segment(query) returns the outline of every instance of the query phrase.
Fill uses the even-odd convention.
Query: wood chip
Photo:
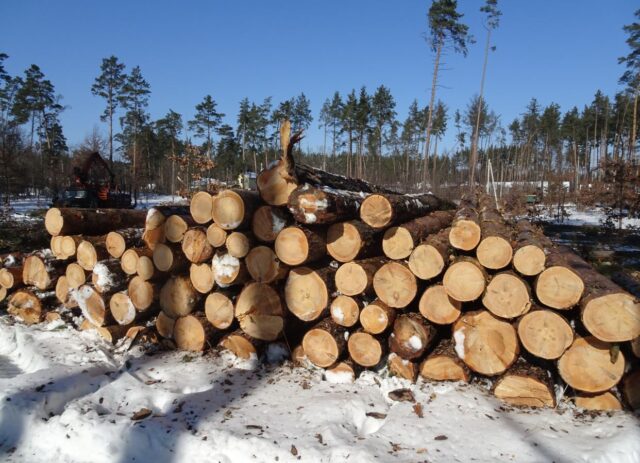
[[[138,421],[138,420],[142,420],[148,417],[152,414],[151,410],[146,408],[142,408],[136,412],[132,415],[131,420]]]
[[[391,400],[403,402],[415,402],[415,398],[411,390],[406,388],[399,389],[389,392],[388,396]]]

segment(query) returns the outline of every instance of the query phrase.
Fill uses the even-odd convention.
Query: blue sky
[[[431,2],[423,0],[225,1],[158,1],[16,0],[0,2],[0,51],[11,55],[5,66],[11,74],[19,74],[32,63],[38,64],[55,86],[68,108],[61,117],[70,146],[79,143],[96,125],[105,130],[99,118],[104,102],[89,92],[102,58],[115,53],[129,68],[138,65],[151,86],[150,113],[155,120],[172,108],[188,119],[193,116],[193,108],[207,93],[213,96],[228,123],[235,125],[238,102],[245,96],[256,103],[271,95],[275,103],[303,92],[311,99],[314,121],[303,146],[320,147],[323,141],[316,117],[323,101],[337,90],[344,94],[365,84],[371,92],[381,83],[390,88],[397,102],[397,113],[402,120],[412,99],[417,98],[421,106],[427,105],[432,75],[433,58],[424,39],[427,32],[426,13]],[[490,55],[485,95],[489,106],[500,115],[504,127],[523,111],[530,98],[536,96],[542,105],[557,101],[564,110],[590,102],[597,88],[610,95],[619,89],[617,81],[622,69],[616,59],[627,52],[622,26],[633,21],[633,12],[639,4],[626,0],[500,0],[503,15],[493,41],[498,49]],[[453,111],[465,108],[471,97],[478,92],[485,34],[481,21],[480,0],[459,0],[459,6],[476,40],[467,57],[451,54],[446,56],[437,96]],[[444,146],[453,146],[453,124],[451,120]]]

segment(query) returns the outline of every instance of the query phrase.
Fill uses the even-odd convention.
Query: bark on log
[[[344,351],[346,345],[345,336],[345,328],[333,322],[330,318],[326,318],[318,323],[305,334],[303,338],[302,345],[306,356],[313,364],[319,367],[327,368],[336,363]]]
[[[592,336],[582,338],[577,336],[570,348],[566,350],[558,362],[558,371],[563,380],[573,388],[579,391],[590,393],[597,393],[607,391],[616,385],[622,378],[625,367],[625,360],[622,354],[617,355],[617,359],[612,363],[611,344],[599,340]]]
[[[422,295],[418,304],[418,308],[423,317],[433,323],[440,325],[449,325],[457,321],[460,316],[462,304],[448,295],[443,285],[437,284],[427,288]]]
[[[551,310],[536,308],[520,318],[517,324],[517,328],[518,336],[522,345],[528,352],[537,357],[548,360],[555,360],[561,357],[564,352],[570,347],[574,339],[574,332],[570,324],[565,318]]]
[[[105,242],[106,236],[97,237],[92,240],[83,240],[78,245],[76,253],[76,259],[78,264],[88,271],[92,271],[95,265],[100,261],[107,259],[109,255],[106,249]]]
[[[536,276],[544,270],[546,262],[546,250],[554,248],[552,242],[527,220],[521,220],[516,225],[516,233],[515,242],[513,246],[514,251],[513,260],[513,266],[516,271],[525,276]]]
[[[415,383],[418,372],[418,366],[417,362],[404,359],[392,352],[388,357],[388,361],[387,365],[391,376],[399,377]]]
[[[50,235],[77,235],[79,234],[93,236],[102,235],[115,230],[132,227],[143,227],[145,220],[146,212],[132,209],[90,209],[68,208],[54,208],[49,209],[45,216],[45,227]]]
[[[453,211],[435,211],[425,216],[417,218],[397,226],[392,227],[385,231],[382,246],[385,255],[391,259],[404,259],[410,256],[416,245],[429,236],[437,233],[449,226],[453,218]]]
[[[244,287],[238,296],[235,307],[235,317],[238,319],[241,329],[250,336],[257,339],[267,341],[275,341],[282,333],[284,326],[284,316],[285,312],[278,292],[268,285],[261,283],[250,283]]]
[[[438,343],[434,349],[420,365],[420,375],[423,379],[438,381],[458,381],[469,382],[471,377],[470,370],[462,360],[457,356],[453,339],[443,339]]]
[[[207,239],[210,244],[215,248],[219,248],[224,246],[226,242],[227,235],[227,231],[223,229],[218,225],[213,223],[208,226],[207,231]]]
[[[160,336],[166,339],[173,339],[173,330],[175,323],[175,319],[170,317],[165,314],[162,310],[158,315],[156,319],[155,324],[156,330]]]
[[[176,319],[181,316],[187,315],[191,313],[200,299],[200,296],[192,285],[188,276],[173,276],[161,287],[159,303],[162,311],[171,318]]]
[[[351,220],[351,221],[332,224],[327,231],[327,241],[326,248],[329,255],[339,262],[344,263],[349,262],[358,258],[366,258],[381,255],[380,235],[382,234],[382,230],[377,230],[359,220]]]
[[[111,257],[119,259],[125,251],[127,249],[133,247],[139,247],[143,245],[142,236],[143,232],[143,228],[129,228],[110,232],[106,235],[105,244],[107,251],[111,256]]]
[[[372,194],[363,201],[360,210],[360,219],[372,227],[378,229],[385,228],[395,223],[398,223],[416,218],[437,210],[454,209],[453,205],[447,201],[441,199],[431,194],[410,195],[392,194]]]
[[[285,298],[286,304],[290,311],[298,318],[303,321],[313,321],[322,318],[328,314],[328,308],[331,294],[333,294],[335,269],[331,267],[320,268],[315,270],[307,267],[298,267],[290,270],[285,287]]]
[[[215,343],[214,336],[220,334],[206,319],[202,314],[192,314],[180,317],[175,322],[173,329],[173,338],[178,348],[186,351],[201,352],[208,346]]]
[[[251,228],[253,233],[257,239],[265,243],[273,243],[281,230],[293,223],[292,218],[286,209],[264,205],[257,208],[253,215]]]
[[[122,257],[120,257],[120,266],[122,269],[122,271],[128,275],[135,275],[138,271],[138,259],[143,256],[149,257],[153,257],[153,251],[148,248],[130,248],[122,253]]]
[[[366,194],[344,190],[337,190],[325,187],[313,187],[305,183],[290,193],[288,201],[288,208],[295,220],[299,223],[311,225],[316,224],[330,224],[335,222],[353,219],[358,217],[358,211],[363,200]]]
[[[386,258],[376,257],[342,264],[337,270],[335,274],[335,285],[337,290],[341,293],[348,296],[354,296],[364,294],[371,294],[373,291],[373,284],[374,276],[379,269],[388,262]]]
[[[488,277],[484,269],[476,259],[465,257],[460,257],[451,265],[446,269],[443,279],[443,284],[448,295],[454,299],[461,302],[470,302],[476,300],[484,293]]]
[[[172,243],[181,243],[185,234],[190,227],[195,227],[197,222],[193,219],[191,215],[177,215],[173,214],[167,218],[164,224],[164,233],[166,240]]]
[[[493,376],[503,373],[517,360],[519,353],[519,345],[516,331],[510,323],[499,319],[485,310],[464,313],[453,326],[453,334],[456,352],[469,368],[475,372],[489,376]]]
[[[412,251],[408,261],[409,268],[414,274],[414,275],[422,280],[429,280],[439,276],[443,271],[449,261],[450,249],[448,237],[449,233],[449,228],[442,230],[434,235],[430,236]]]
[[[262,283],[269,283],[286,278],[289,271],[288,267],[280,262],[275,253],[271,248],[264,246],[257,246],[250,250],[245,259],[247,270],[254,281]]]
[[[413,274],[405,264],[397,262],[388,262],[381,267],[375,274],[373,283],[375,292],[378,298],[391,307],[396,308],[403,308],[408,306],[414,299],[417,293],[417,281]]]
[[[397,317],[393,326],[393,331],[389,338],[389,346],[390,350],[406,360],[413,360],[419,358],[433,343],[437,335],[436,328],[420,315],[415,313],[407,313]]]
[[[249,280],[249,275],[244,261],[231,256],[226,253],[218,253],[213,257],[212,264],[212,270],[216,284],[222,288],[226,288],[230,286],[243,284]]]
[[[208,241],[205,228],[197,227],[188,230],[184,235],[181,246],[184,254],[191,263],[201,263],[208,261],[212,258],[214,249]]]
[[[254,243],[253,237],[249,233],[245,232],[236,232],[238,231],[228,234],[225,244],[228,253],[232,256],[238,258],[245,258],[249,252],[252,248]]]
[[[492,391],[495,396],[507,404],[518,407],[556,407],[556,402],[555,395],[552,382],[549,373],[540,367],[529,364],[521,359],[517,362],[495,382]]]
[[[153,261],[156,268],[160,271],[174,274],[185,270],[189,267],[190,263],[179,245],[175,244],[170,244],[158,243],[153,252]]]
[[[528,312],[531,307],[531,299],[530,290],[528,284],[513,272],[502,272],[493,276],[491,280],[488,284],[482,299],[483,306],[494,314],[502,318],[511,319],[521,316]]]
[[[109,259],[97,263],[93,268],[91,276],[91,282],[96,290],[101,293],[106,293],[116,291],[122,289],[126,283],[127,277],[121,269],[120,262],[116,259]]]
[[[275,251],[279,259],[287,265],[295,266],[308,264],[326,257],[326,232],[319,230],[312,230],[305,228],[295,226],[291,226],[283,229],[278,235],[275,242]]]
[[[215,327],[222,330],[229,328],[233,324],[235,312],[234,301],[237,295],[235,292],[218,290],[218,291],[210,293],[205,300],[205,314],[210,323]]]
[[[231,230],[245,228],[250,225],[253,212],[259,205],[260,198],[258,193],[253,191],[238,189],[232,190],[221,190],[213,199],[212,217],[215,223],[225,230]]]
[[[636,410],[640,409],[640,370],[636,369],[625,376],[622,385],[622,393],[625,400],[631,409]]]
[[[364,331],[374,335],[379,335],[391,328],[396,318],[396,310],[391,308],[380,300],[376,299],[376,300],[368,304],[360,311],[359,320]]]
[[[20,266],[0,268],[0,286],[9,289],[16,289],[24,285],[23,276],[23,267],[21,264]]]
[[[355,325],[359,320],[361,303],[356,299],[352,297],[343,295],[339,295],[331,301],[330,310],[330,315],[333,321],[340,326],[351,327]]]
[[[190,201],[190,214],[194,221],[199,224],[206,224],[212,221],[213,203],[213,199],[212,195],[205,191],[199,191],[193,195]]]
[[[8,300],[7,308],[7,312],[13,316],[21,319],[25,324],[30,325],[40,323],[44,316],[44,308],[50,298],[41,292],[25,289],[19,289],[11,294]]]
[[[547,268],[538,275],[534,284],[535,293],[539,301],[549,307],[560,310],[569,309],[576,305],[580,300],[585,289],[585,285],[582,279],[568,264],[567,259],[571,256],[571,252],[564,248],[558,248],[547,256]]]
[[[207,294],[215,287],[215,282],[211,264],[207,263],[197,264],[191,263],[189,273],[190,279],[194,287],[199,293]]]
[[[607,391],[607,392],[596,394],[587,394],[581,393],[576,395],[573,399],[576,407],[593,411],[615,411],[623,409],[621,402],[613,393]]]
[[[347,346],[350,357],[355,363],[363,367],[368,368],[375,367],[381,362],[384,352],[384,347],[380,340],[370,334],[363,331],[357,331],[349,336]]]

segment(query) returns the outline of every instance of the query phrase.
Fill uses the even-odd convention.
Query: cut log
[[[450,254],[450,249],[448,237],[449,233],[449,228],[442,230],[436,234],[429,237],[416,247],[412,251],[408,261],[409,268],[413,272],[415,276],[423,280],[430,280],[440,275],[448,263]]]
[[[472,371],[489,376],[493,376],[503,373],[517,360],[519,353],[519,345],[516,331],[510,323],[499,319],[485,310],[464,313],[453,326],[453,336],[455,343],[455,349],[457,354]]]
[[[621,402],[615,395],[610,392],[605,392],[598,394],[584,394],[584,393],[576,395],[573,399],[576,406],[583,409],[595,411],[615,411],[623,409]]]
[[[122,289],[126,283],[126,276],[121,268],[120,263],[117,259],[109,259],[97,263],[93,268],[91,279],[93,285],[96,290],[101,293],[106,293],[116,291]]]
[[[393,326],[393,331],[389,338],[389,349],[404,359],[411,360],[418,359],[435,340],[437,333],[436,328],[420,315],[415,313],[407,313],[397,317]]]
[[[625,400],[631,409],[636,410],[640,409],[640,370],[636,369],[625,376],[622,385],[622,393]]]
[[[212,264],[212,269],[215,281],[217,285],[223,288],[235,285],[241,285],[248,281],[249,277],[244,261],[231,256],[226,253],[218,253],[213,257]]]
[[[327,368],[335,364],[342,354],[346,345],[345,336],[345,328],[336,324],[329,318],[321,321],[306,333],[303,338],[302,345],[306,356],[313,364],[319,367]]]
[[[548,360],[554,360],[560,358],[565,351],[570,347],[574,339],[574,333],[572,328],[568,321],[560,315],[550,310],[542,309],[530,311],[518,321],[517,328],[518,336],[522,345],[528,352],[537,357]]]
[[[233,293],[226,291],[216,291],[208,295],[205,301],[205,314],[210,323],[215,327],[222,330],[229,328],[233,324],[234,318],[234,305],[233,300],[235,296]]]
[[[50,235],[56,236],[61,235],[76,235],[80,234],[93,236],[102,235],[115,230],[132,227],[141,227],[145,224],[146,212],[132,209],[90,209],[68,208],[54,208],[49,209],[45,216],[45,227]]]
[[[212,221],[213,203],[213,199],[212,195],[205,191],[199,191],[193,195],[190,201],[190,214],[194,221],[199,224],[206,224]]]
[[[219,344],[223,348],[231,352],[238,358],[246,360],[253,359],[258,359],[260,352],[264,346],[264,342],[253,338],[248,335],[241,330],[238,330],[223,337]]]
[[[56,259],[66,259],[72,256],[65,256],[62,252],[61,245],[63,237],[61,236],[51,236],[50,241],[50,249]]]
[[[343,295],[339,295],[331,302],[330,311],[330,316],[335,323],[341,326],[348,327],[352,327],[358,322],[360,314],[360,306],[357,300],[352,297]]]
[[[181,243],[188,228],[196,226],[196,222],[191,215],[171,215],[166,220],[164,224],[164,233],[166,240],[172,243]]]
[[[281,263],[272,249],[266,246],[257,246],[250,250],[245,259],[247,270],[254,281],[262,283],[270,283],[284,278],[288,275],[289,268]]]
[[[64,307],[68,308],[72,308],[77,307],[77,303],[71,294],[71,289],[67,281],[67,276],[63,275],[58,278],[56,283],[55,294],[57,299]]]
[[[454,299],[461,302],[468,302],[476,300],[484,293],[487,279],[487,275],[484,269],[475,259],[464,257],[460,257],[451,265],[446,269],[443,279],[443,285],[448,295]]]
[[[231,230],[241,228],[245,228],[249,226],[253,212],[258,205],[260,200],[259,194],[254,191],[238,189],[232,190],[221,190],[213,199],[212,217],[215,223],[225,230]]]
[[[145,229],[143,233],[142,239],[145,246],[149,249],[153,251],[158,243],[166,243],[166,239],[163,224],[157,228],[153,229]]]
[[[521,220],[516,225],[516,236],[514,245],[513,266],[516,271],[525,276],[536,276],[544,270],[546,261],[546,256],[545,249],[552,249],[552,242],[539,231],[527,220]]]
[[[56,247],[58,251],[59,258],[64,260],[76,257],[77,247],[83,240],[83,237],[80,235],[75,236],[71,235],[65,236],[59,236],[59,241]]]
[[[21,264],[20,266],[0,268],[0,286],[9,289],[16,289],[24,285],[23,278],[23,267]]]
[[[480,220],[477,212],[470,201],[463,199],[455,214],[451,227],[449,235],[449,242],[453,248],[463,251],[470,251],[476,248],[480,242],[481,236]]]
[[[272,206],[264,205],[257,208],[253,215],[251,228],[254,235],[258,240],[267,243],[273,243],[282,229],[292,224],[293,220],[286,210]]]
[[[244,258],[248,254],[250,250],[253,246],[253,240],[251,235],[245,232],[239,232],[235,231],[228,235],[225,243],[228,253],[232,256],[238,258]]]
[[[4,301],[5,298],[6,300],[7,294],[7,288],[0,286],[0,302]]]
[[[38,292],[25,289],[21,289],[12,293],[8,300],[7,308],[7,312],[12,315],[21,319],[25,324],[30,325],[40,323],[44,317],[43,303],[40,297],[38,297]]]
[[[307,264],[316,261],[325,257],[326,253],[326,239],[325,234],[319,231],[293,226],[283,229],[278,235],[275,242],[275,251],[279,259],[283,262],[288,265],[294,266]]]
[[[187,315],[191,313],[200,299],[199,295],[193,286],[188,276],[173,276],[161,287],[159,303],[162,311],[171,318],[177,319],[178,317]]]
[[[476,249],[476,256],[481,265],[488,269],[495,270],[503,269],[509,265],[513,256],[513,249],[511,243],[511,236],[512,230],[505,224],[501,215],[495,210],[481,212],[480,221],[482,238]]]
[[[207,294],[215,287],[215,281],[211,265],[208,263],[197,264],[193,263],[190,266],[189,276],[194,287],[199,293]]]
[[[110,295],[102,295],[92,287],[86,284],[78,288],[79,289],[72,290],[72,294],[82,312],[83,316],[94,325],[99,326],[104,326],[110,324],[112,318],[107,306]]]
[[[382,244],[384,254],[391,259],[404,259],[410,256],[416,245],[429,236],[437,233],[449,226],[453,218],[453,211],[437,211],[422,217],[417,218],[403,224],[392,227],[385,231]]]
[[[364,193],[360,193],[344,190],[340,190],[324,187],[313,187],[305,183],[290,193],[288,200],[288,208],[297,222],[304,224],[328,224],[340,221],[344,221],[358,217],[358,211],[363,200],[366,195]]]
[[[350,262],[358,258],[363,258],[377,256],[381,254],[381,249],[379,237],[382,232],[374,228],[359,220],[350,220],[352,221],[335,223],[327,229],[327,251],[329,255],[339,262]]]
[[[64,273],[66,266],[66,262],[59,260],[45,260],[37,255],[31,255],[25,259],[23,266],[22,280],[25,285],[31,285],[40,290],[44,290],[53,288],[58,277]]]
[[[363,200],[360,210],[360,217],[362,221],[374,228],[379,229],[387,227],[395,223],[398,223],[416,218],[437,210],[453,209],[453,205],[447,201],[441,199],[431,194],[410,195],[394,194],[372,194]]]
[[[363,367],[368,368],[375,367],[381,362],[384,351],[384,348],[381,342],[376,338],[370,334],[362,331],[359,331],[350,335],[347,344],[349,354],[352,360],[357,364]]]
[[[123,292],[118,292],[113,294],[109,302],[109,306],[111,314],[115,321],[120,325],[128,325],[134,322],[136,319],[137,312],[129,296]]]
[[[443,339],[438,343],[434,349],[420,365],[420,376],[425,379],[436,381],[456,381],[469,382],[471,377],[469,369],[461,359],[456,354],[454,343],[452,339]]]
[[[271,286],[261,283],[250,283],[244,287],[238,296],[235,307],[235,316],[244,332],[253,338],[266,341],[275,341],[282,333],[284,326],[284,309],[279,295]]]
[[[95,265],[100,261],[107,259],[109,255],[105,247],[104,239],[99,241],[95,240],[92,241],[84,240],[78,244],[76,255],[77,263],[88,271],[92,271]]]
[[[164,225],[168,217],[173,215],[188,216],[190,213],[188,206],[156,206],[148,210],[144,227],[143,240],[147,247],[154,251],[156,244],[165,242],[166,240]]]
[[[226,242],[227,235],[227,231],[223,229],[218,225],[213,223],[208,226],[207,231],[207,240],[214,248],[218,248],[224,246]]]
[[[556,401],[552,382],[549,373],[541,368],[521,360],[516,363],[494,383],[493,390],[493,394],[502,401],[510,405],[520,407],[556,407]]]
[[[141,248],[129,248],[122,254],[121,259],[121,267],[124,272],[128,275],[135,275],[138,269],[137,267],[139,258],[143,256],[151,257],[153,255],[153,251],[148,248]]]
[[[353,383],[357,377],[358,369],[356,365],[351,360],[346,360],[344,361],[340,361],[331,367],[325,370],[324,377],[325,375],[325,380],[335,383]]]
[[[388,259],[377,257],[345,263],[338,268],[335,275],[335,285],[337,290],[341,293],[348,296],[354,296],[362,294],[370,294],[373,289],[373,281],[375,273],[386,263]]]
[[[617,355],[617,359],[612,363],[611,344],[599,340],[592,336],[583,338],[577,336],[570,348],[566,350],[558,362],[558,371],[563,380],[573,388],[579,391],[590,393],[597,393],[606,391],[612,388],[621,380],[625,367],[625,360],[622,354]]]
[[[95,330],[101,338],[108,342],[112,344],[116,344],[118,340],[126,337],[127,333],[132,327],[126,326],[117,325],[105,326],[98,326],[93,324],[88,320],[84,319],[78,328],[82,331]]]
[[[214,249],[208,241],[205,228],[196,227],[188,230],[184,235],[182,242],[182,250],[187,259],[192,263],[201,263],[208,261],[212,258]]]
[[[215,330],[213,326],[207,321],[205,317],[199,314],[193,314],[184,316],[178,318],[175,322],[173,330],[173,338],[178,348],[186,351],[201,352],[213,341]]]
[[[405,264],[397,262],[388,262],[379,269],[374,276],[373,285],[377,297],[389,306],[395,308],[403,308],[409,305],[415,297],[417,293],[417,281],[413,274]]]
[[[155,322],[155,326],[157,331],[160,336],[166,339],[173,339],[173,331],[175,323],[175,319],[168,316],[162,311],[158,315]]]
[[[576,272],[569,268],[566,260],[572,253],[563,248],[559,248],[547,256],[547,268],[537,276],[534,287],[537,298],[540,302],[549,307],[560,310],[572,308],[579,302],[585,289],[585,285],[582,279]]]
[[[327,267],[315,270],[307,267],[298,267],[290,270],[285,287],[285,296],[286,304],[290,311],[298,318],[303,321],[313,321],[324,317],[327,313],[329,304],[330,296],[333,292],[335,268]]]
[[[423,317],[433,323],[440,325],[449,325],[455,322],[460,317],[462,304],[448,295],[445,289],[440,283],[429,287],[425,290],[420,299],[418,305],[419,310]]]
[[[159,285],[146,280],[138,276],[134,276],[130,281],[128,285],[128,296],[138,312],[143,312],[149,309],[152,305],[158,301],[160,290]]]
[[[87,278],[88,276],[86,272],[79,264],[75,263],[70,263],[66,268],[65,274],[67,281],[67,283],[70,289],[76,289],[78,288],[87,282]]]
[[[178,244],[172,244],[158,243],[153,252],[153,262],[156,268],[161,272],[176,273],[186,270],[190,264],[189,261]]]
[[[109,254],[114,258],[120,258],[127,248],[142,246],[143,242],[142,239],[143,229],[139,228],[130,228],[121,230],[109,232],[106,236],[105,241],[105,246]]]
[[[146,256],[139,256],[136,266],[136,271],[137,275],[144,280],[155,280],[161,277],[162,273],[156,268],[154,263],[152,257]]]
[[[392,352],[388,357],[388,361],[387,365],[391,376],[399,377],[415,383],[418,372],[418,366],[416,362],[404,359]]]
[[[396,318],[396,310],[391,308],[381,301],[376,299],[376,300],[366,305],[360,312],[359,320],[363,330],[371,334],[376,335],[381,334],[389,329],[393,324]]]
[[[531,301],[530,290],[528,284],[514,273],[510,272],[504,272],[494,275],[488,285],[482,298],[482,302],[484,306],[495,315],[504,318],[510,319],[518,317],[528,312],[531,307]]]

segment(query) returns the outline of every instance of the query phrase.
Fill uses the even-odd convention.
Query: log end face
[[[535,288],[536,295],[539,301],[545,305],[552,308],[561,310],[570,308],[576,305],[579,301],[584,291],[584,284],[581,278],[577,274],[565,267],[559,266],[552,266],[540,273],[536,281]]]
[[[393,209],[391,204],[388,199],[381,195],[374,194],[366,197],[362,203],[360,210],[360,218],[368,225],[374,228],[382,228],[390,224],[393,218]]]
[[[193,195],[190,204],[190,214],[194,221],[199,224],[204,224],[208,223],[212,220],[213,198],[208,192],[200,191]]]
[[[422,280],[428,280],[436,277],[440,275],[444,269],[446,263],[438,250],[430,244],[421,244],[414,249],[410,256],[408,263],[410,269],[416,276]]]
[[[476,255],[478,260],[485,268],[493,270],[499,270],[504,268],[510,264],[513,256],[513,250],[509,241],[502,237],[496,236],[491,236],[486,238],[482,239],[476,250]]]
[[[290,271],[285,287],[285,295],[286,303],[290,311],[302,321],[309,321],[316,320],[328,305],[329,299],[328,289],[325,283],[319,275],[311,269],[306,267],[298,267]]]
[[[341,293],[348,296],[355,296],[364,292],[367,286],[368,280],[366,272],[361,266],[354,262],[349,262],[340,266],[336,272],[335,277],[336,288]]]
[[[384,254],[391,259],[405,259],[411,254],[414,248],[413,238],[407,229],[400,227],[392,227],[385,231],[383,237],[382,246]]]
[[[332,302],[330,308],[331,319],[339,326],[350,327],[354,326],[358,322],[360,310],[357,302],[352,297],[344,295],[338,295]]]
[[[419,301],[418,307],[421,314],[428,320],[439,325],[448,325],[453,323],[460,317],[462,303],[450,297],[443,286],[439,284],[430,287],[425,290]]]
[[[555,407],[556,403],[555,397],[548,385],[537,379],[532,377],[516,375],[507,375],[498,381],[494,389],[494,395],[507,404],[518,407],[531,407],[535,408],[548,407]]]
[[[536,246],[532,245],[527,245],[520,248],[514,253],[513,260],[513,266],[519,273],[525,276],[535,276],[542,272],[545,268],[546,256],[543,250]]]
[[[415,297],[417,292],[417,282],[415,277],[409,269],[400,263],[394,262],[388,262],[381,267],[374,275],[373,284],[376,295],[385,303],[390,307],[397,308],[403,308],[410,304]]]
[[[209,322],[215,327],[219,329],[227,329],[232,325],[234,318],[234,306],[232,300],[222,293],[213,292],[208,295],[205,301],[205,315]]]
[[[518,317],[528,312],[531,307],[530,294],[526,283],[512,273],[502,273],[494,276],[488,285],[482,299],[483,306],[494,314],[500,317],[510,319]]]
[[[213,202],[212,217],[215,223],[225,230],[232,230],[239,227],[243,221],[245,213],[245,207],[243,199],[239,194],[232,190],[223,190],[214,197]]]
[[[570,347],[574,339],[574,334],[573,330],[569,324],[564,318],[550,310],[536,310],[526,314],[519,320],[517,328],[518,336],[524,348],[529,352],[537,357],[548,360],[555,360],[561,357],[564,352]]]
[[[361,332],[358,332],[353,334],[349,337],[347,346],[350,355],[354,362],[366,368],[374,367],[379,364],[382,356],[382,347],[379,341],[369,334]]]
[[[631,295],[624,293],[612,293],[589,300],[584,306],[582,312],[582,322],[590,333],[600,340],[610,342],[619,342],[630,341],[640,336],[640,303]]]
[[[480,242],[481,236],[481,229],[477,222],[470,220],[458,220],[451,229],[449,235],[449,243],[455,248],[464,251],[470,251],[476,248]]]
[[[53,236],[58,236],[61,232],[64,225],[64,220],[60,209],[54,207],[48,210],[45,216],[45,227],[48,233]]]
[[[300,228],[296,227],[287,227],[280,232],[277,237],[275,243],[275,251],[280,260],[288,265],[294,266],[303,264],[307,260],[309,252],[309,244],[306,236]]]
[[[340,354],[339,347],[331,333],[321,329],[312,329],[307,332],[303,338],[302,345],[307,358],[316,366],[324,368],[328,368],[336,362]]]
[[[339,262],[348,262],[356,258],[363,245],[362,240],[358,231],[353,225],[347,222],[333,224],[329,227],[327,233],[327,251],[333,258]]]
[[[484,292],[486,285],[485,275],[478,265],[467,261],[462,261],[452,264],[446,271],[443,278],[443,285],[448,295],[454,299],[461,302],[469,302],[478,299]]]

